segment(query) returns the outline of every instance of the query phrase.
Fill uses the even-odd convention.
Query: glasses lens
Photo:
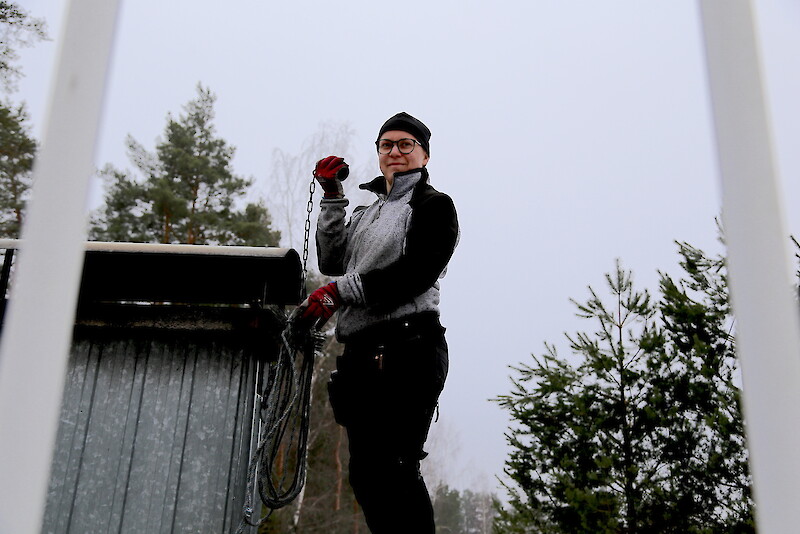
[[[413,151],[415,146],[415,141],[410,139],[403,139],[398,142],[398,148],[402,154],[407,154]]]
[[[395,144],[396,144],[400,153],[405,154],[411,153],[414,149],[417,143],[414,139],[402,139],[396,142],[382,139],[376,142],[377,147],[379,154],[390,154]]]
[[[381,154],[386,154],[390,153],[394,145],[394,143],[390,141],[384,140],[379,140],[377,143],[378,152]]]

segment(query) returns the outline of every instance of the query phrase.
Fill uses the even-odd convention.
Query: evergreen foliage
[[[496,514],[494,497],[490,494],[468,490],[459,491],[446,485],[441,485],[432,493],[436,522],[436,532],[443,534],[491,534],[494,518]]]
[[[26,203],[31,186],[32,169],[37,147],[36,141],[30,136],[26,122],[28,118],[23,105],[13,107],[0,103],[0,238],[19,238]]]
[[[21,75],[20,69],[16,64],[19,58],[16,47],[29,46],[37,41],[47,39],[46,25],[43,19],[32,17],[16,3],[0,0],[0,86],[7,91],[16,90],[16,81]]]
[[[29,117],[23,104],[15,105],[9,102],[0,102],[0,238],[19,238],[27,200],[32,183],[32,168],[37,149],[37,142],[31,136],[28,124]],[[31,45],[40,40],[47,39],[46,26],[43,20],[32,17],[15,3],[0,0],[0,88],[7,93],[16,90],[16,82],[22,75],[21,70],[16,64],[19,58],[17,48]]]
[[[163,139],[157,145],[153,154],[132,138],[128,139],[129,158],[141,175],[141,180],[109,165],[100,172],[106,182],[105,204],[93,217],[90,237],[96,240],[227,245],[276,246],[280,238],[279,232],[271,230],[271,217],[263,203],[250,203],[242,210],[236,210],[236,201],[244,197],[251,182],[234,174],[230,164],[235,150],[216,135],[213,123],[215,95],[198,84],[197,98],[189,102],[177,120],[168,115]]]
[[[635,289],[631,274],[618,265],[614,273],[605,276],[610,297],[604,300],[591,288],[586,303],[575,302],[579,316],[591,321],[596,330],[567,336],[572,355],[568,360],[559,356],[554,346],[547,344],[545,353],[515,368],[512,392],[495,400],[511,414],[514,424],[506,436],[513,449],[504,469],[513,484],[508,485],[509,505],[499,509],[496,527],[498,533],[722,533],[755,531],[735,357],[724,262],[684,243],[678,245],[684,277],[678,280],[661,273],[658,302],[654,302],[648,292]]]

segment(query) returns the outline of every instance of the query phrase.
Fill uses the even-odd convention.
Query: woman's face
[[[390,154],[379,154],[379,165],[384,177],[389,179],[393,179],[395,173],[399,173],[423,167],[427,164],[429,158],[422,146],[417,144],[409,154],[401,154],[397,146],[393,146]],[[397,141],[405,138],[417,140],[414,136],[407,132],[396,130],[392,130],[384,133],[380,138],[392,141]]]

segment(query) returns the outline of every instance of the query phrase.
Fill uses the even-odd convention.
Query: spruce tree
[[[723,261],[684,244],[678,245],[685,277],[676,280],[662,273],[658,301],[634,287],[631,273],[619,267],[606,277],[609,298],[603,299],[590,287],[590,298],[584,303],[575,302],[579,316],[593,323],[595,330],[567,336],[571,355],[562,359],[553,345],[546,345],[546,352],[515,368],[512,392],[496,399],[511,414],[514,424],[506,436],[513,450],[504,469],[510,480],[508,505],[500,509],[496,527],[499,533],[543,532],[548,533],[681,533],[752,532],[754,527],[735,359]]]

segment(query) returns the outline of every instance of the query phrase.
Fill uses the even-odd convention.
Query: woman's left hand
[[[334,314],[341,304],[341,300],[336,283],[332,282],[317,289],[293,312],[292,316],[303,322],[315,322],[317,327],[321,326]]]

